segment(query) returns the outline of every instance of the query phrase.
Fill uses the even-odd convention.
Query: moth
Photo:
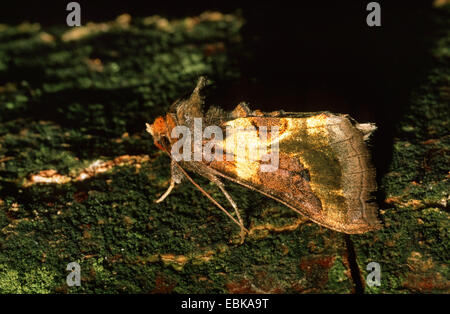
[[[359,234],[381,228],[377,215],[377,206],[372,196],[372,192],[376,191],[375,170],[371,163],[371,158],[366,142],[376,127],[371,123],[359,124],[348,115],[326,112],[300,113],[280,111],[265,113],[258,110],[251,111],[247,104],[241,103],[230,113],[212,105],[205,113],[203,109],[204,99],[200,91],[206,86],[206,78],[200,77],[195,88],[189,98],[175,101],[166,115],[156,118],[153,124],[146,124],[146,129],[153,137],[156,146],[171,156],[171,181],[168,189],[156,202],[161,202],[167,197],[176,185],[186,178],[240,227],[242,241],[248,231],[245,227],[237,205],[226,190],[223,181],[231,181],[267,196],[283,204],[320,225],[333,230],[349,234]],[[235,212],[235,218],[191,178],[188,172],[199,174],[216,184],[228,200]],[[276,154],[271,156],[276,167],[267,169],[268,158],[250,158],[255,156],[255,151],[245,149],[254,146],[267,148],[265,156],[277,149]],[[218,131],[222,130],[225,136],[211,135],[211,125]],[[247,147],[227,145],[236,141],[248,143]],[[186,131],[183,135],[185,145],[180,146],[180,129]],[[265,140],[261,140],[257,135],[263,131],[267,134]],[[193,143],[188,137],[193,134],[199,141]],[[204,155],[207,146],[214,157]],[[219,150],[221,158],[214,158]],[[204,136],[204,132],[209,133],[209,139]],[[227,132],[231,127],[235,132]],[[248,133],[248,129],[256,132]]]

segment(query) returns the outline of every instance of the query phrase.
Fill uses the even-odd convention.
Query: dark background
[[[428,17],[433,1],[380,1],[382,27],[368,27],[366,23],[368,1],[313,1],[297,3],[278,1],[126,1],[109,0],[105,1],[79,1],[82,11],[82,24],[91,21],[108,21],[125,12],[134,17],[158,14],[170,18],[198,15],[206,10],[218,10],[224,13],[241,12],[246,21],[243,31],[243,50],[231,52],[239,63],[243,74],[241,80],[230,82],[216,82],[219,87],[210,101],[229,109],[240,101],[249,101],[251,108],[264,110],[309,111],[328,110],[333,112],[348,113],[360,122],[376,122],[379,129],[372,142],[375,161],[379,176],[384,173],[389,162],[396,121],[407,106],[410,92],[420,81],[428,62],[429,36],[435,30]],[[0,23],[17,24],[25,20],[46,25],[64,25],[67,13],[65,6],[71,1],[3,1],[1,5]]]

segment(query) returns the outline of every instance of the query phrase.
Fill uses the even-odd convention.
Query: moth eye
[[[160,141],[162,146],[165,147],[170,147],[170,142],[166,136],[162,136],[164,137],[161,137]]]

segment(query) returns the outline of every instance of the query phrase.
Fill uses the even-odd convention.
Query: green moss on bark
[[[448,267],[449,257],[449,232],[450,228],[448,207],[450,186],[449,181],[450,149],[450,113],[448,89],[449,71],[449,58],[448,41],[450,37],[448,19],[448,8],[435,14],[435,22],[439,25],[440,31],[432,51],[433,64],[421,86],[413,92],[406,110],[399,122],[394,143],[392,160],[389,171],[382,180],[381,189],[386,193],[386,199],[381,212],[385,228],[373,234],[352,237],[358,254],[358,262],[363,276],[368,275],[365,266],[370,262],[378,262],[381,267],[381,287],[368,287],[366,291],[370,293],[408,293],[412,292],[433,293],[448,293],[450,289],[450,273]]]

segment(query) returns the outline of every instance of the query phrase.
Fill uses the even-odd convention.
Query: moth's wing
[[[370,194],[376,189],[375,170],[371,164],[369,152],[364,141],[364,133],[353,124],[347,116],[328,113],[312,114],[248,116],[229,120],[223,124],[236,130],[256,126],[265,126],[269,131],[273,125],[278,127],[279,133],[277,137],[269,136],[269,142],[278,141],[279,149],[279,167],[273,172],[261,172],[261,160],[252,160],[252,150],[231,145],[227,148],[227,142],[237,141],[251,146],[256,144],[258,137],[247,136],[237,139],[235,134],[226,137],[222,144],[225,153],[235,156],[233,161],[216,161],[199,163],[197,171],[209,171],[264,194],[282,203],[319,224],[334,230],[346,233],[363,233],[381,227],[377,218],[377,206]]]

